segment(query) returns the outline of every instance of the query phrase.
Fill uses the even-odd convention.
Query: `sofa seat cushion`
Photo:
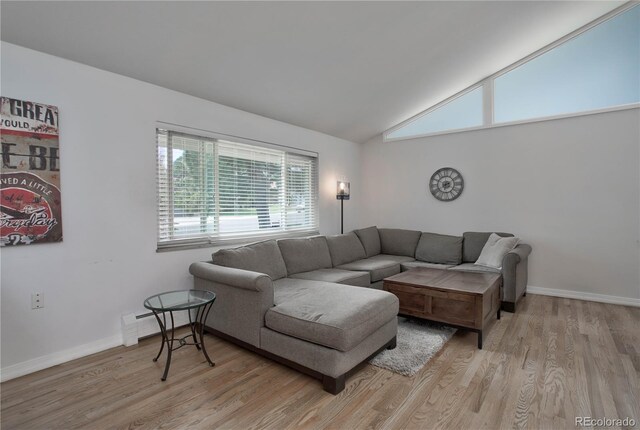
[[[388,261],[393,261],[399,263],[412,262],[416,260],[412,257],[398,255],[380,254],[369,258],[373,260]]]
[[[445,264],[430,263],[419,261],[414,261],[412,262],[407,262],[401,263],[401,270],[406,271],[415,268],[426,268],[441,269],[445,270],[449,268],[454,267],[453,265]]]
[[[270,329],[294,337],[341,351],[349,351],[370,335],[396,317],[399,309],[398,299],[393,294],[383,291],[327,283],[321,288],[309,288],[306,293],[289,299],[269,309],[265,316],[265,325]]]
[[[453,270],[467,272],[492,273],[496,273],[500,274],[502,270],[489,267],[481,266],[471,263],[464,263],[459,265],[451,267],[447,270]]]
[[[332,268],[334,269],[320,269],[312,271],[299,273],[289,276],[292,278],[330,282],[355,286],[366,287],[370,286],[370,276],[368,272],[344,270]]]
[[[356,261],[336,267],[339,269],[355,271],[362,271],[369,272],[371,280],[371,282],[375,282],[396,274],[400,272],[400,262],[393,258],[383,258],[386,257],[397,257],[399,256],[386,256],[378,255],[376,256]],[[399,257],[403,258],[407,257]]]
[[[290,239],[281,239],[277,241],[283,259],[285,263],[288,276],[298,273],[311,271],[325,268],[329,268],[333,267],[326,237],[322,236]]]
[[[213,263],[222,266],[240,269],[267,274],[273,281],[287,276],[287,269],[278,245],[275,240],[267,240],[269,241],[260,242],[234,248],[219,250],[212,255]]]
[[[272,283],[274,291],[274,305],[278,305],[292,299],[303,296],[311,290],[319,288],[326,288],[327,286],[336,285],[331,283],[320,281],[297,279],[289,277],[277,280]]]
[[[358,236],[353,232],[345,234],[332,236],[327,236],[326,238],[330,253],[333,266],[336,266],[365,258],[366,258],[365,250]]]

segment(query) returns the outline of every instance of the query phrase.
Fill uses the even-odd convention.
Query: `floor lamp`
[[[342,235],[344,233],[343,229],[344,223],[344,200],[349,200],[350,196],[350,183],[345,181],[337,181],[337,191],[336,198],[341,201],[341,229],[340,231]]]

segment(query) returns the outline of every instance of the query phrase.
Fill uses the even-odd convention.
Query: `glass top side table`
[[[172,352],[186,345],[194,345],[197,349],[202,351],[210,366],[216,365],[209,357],[204,344],[204,325],[216,297],[215,293],[205,290],[180,290],[161,293],[147,298],[144,302],[144,307],[152,311],[159,325],[162,337],[160,350],[153,361],[157,361],[161,355],[166,343],[167,349],[167,356],[164,373],[161,380],[165,382],[170,367]],[[189,326],[191,333],[178,339],[175,338],[175,328],[173,311],[187,311],[189,316]],[[167,325],[166,313],[169,313],[171,322],[170,337]],[[188,338],[192,338],[192,342],[188,342]],[[196,315],[191,315],[194,310]],[[158,315],[162,313],[162,319]],[[175,341],[178,345],[174,346]]]

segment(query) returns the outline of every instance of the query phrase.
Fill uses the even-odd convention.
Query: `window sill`
[[[232,245],[240,245],[276,239],[304,237],[311,236],[320,234],[318,230],[303,230],[292,232],[282,232],[275,234],[270,234],[250,236],[235,237],[226,239],[206,239],[200,240],[196,239],[158,243],[156,253],[204,248],[221,248]]]

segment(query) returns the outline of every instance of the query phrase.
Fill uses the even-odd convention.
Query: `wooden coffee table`
[[[493,319],[493,314],[500,320],[500,314],[502,279],[499,274],[466,272],[426,268],[417,268],[383,279],[383,289],[397,295],[400,302],[400,308],[399,315],[417,317],[446,324],[458,328],[468,329],[478,333],[478,348],[482,349],[483,335]]]

